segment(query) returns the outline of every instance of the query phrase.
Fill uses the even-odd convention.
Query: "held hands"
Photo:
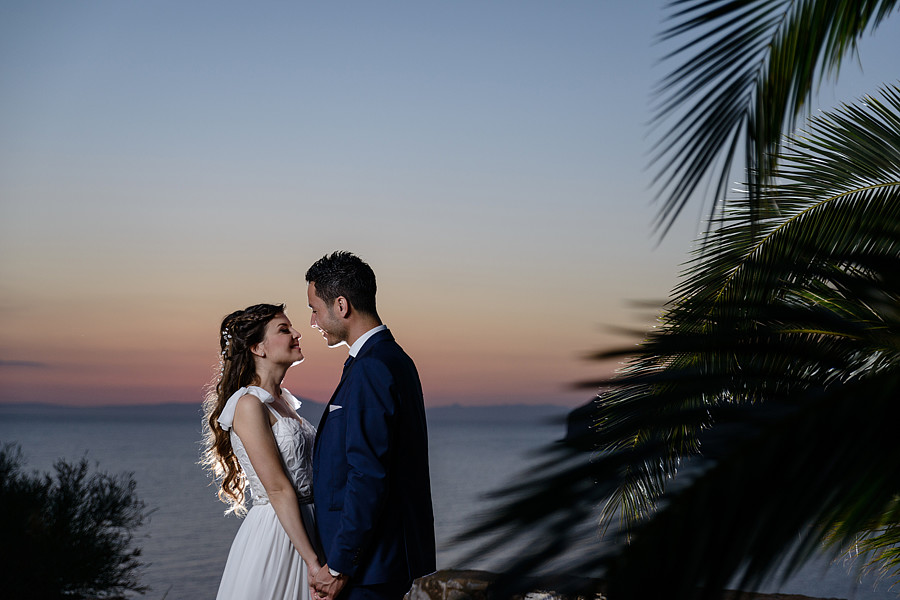
[[[321,568],[317,561],[314,565],[307,564],[308,584],[310,592],[310,598],[314,599],[317,597],[314,585],[316,575],[317,575]]]
[[[313,578],[311,585],[314,600],[335,600],[347,582],[348,578],[346,575],[342,574],[336,577],[332,576],[327,565],[324,565]]]

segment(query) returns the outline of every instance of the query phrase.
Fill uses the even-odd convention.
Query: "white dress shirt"
[[[375,334],[379,332],[388,329],[386,325],[382,324],[368,331],[362,335],[350,346],[349,353],[350,356],[355,358],[367,340]]]

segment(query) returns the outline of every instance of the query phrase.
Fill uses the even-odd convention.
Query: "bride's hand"
[[[316,592],[314,586],[314,581],[316,576],[321,568],[321,567],[317,562],[312,565],[307,565],[308,577],[308,584],[310,591],[310,598],[316,598]]]

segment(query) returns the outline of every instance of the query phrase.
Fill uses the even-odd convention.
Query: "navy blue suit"
[[[329,567],[349,576],[351,586],[403,585],[435,570],[435,544],[428,457],[427,431],[422,390],[415,364],[396,342],[389,331],[383,330],[368,339],[344,372],[319,424],[313,462],[313,486],[318,527]]]

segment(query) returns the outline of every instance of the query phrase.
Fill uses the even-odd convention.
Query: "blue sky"
[[[630,308],[629,301],[665,298],[686,258],[705,208],[694,204],[660,245],[652,237],[650,90],[665,72],[654,37],[661,29],[663,3],[602,1],[532,2],[101,2],[12,2],[0,1],[0,378],[0,401],[53,401],[69,403],[193,402],[215,366],[217,321],[230,310],[262,301],[286,301],[289,315],[302,328],[307,361],[287,376],[293,393],[326,401],[343,361],[340,351],[328,351],[308,326],[303,274],[310,263],[333,248],[351,249],[370,262],[379,276],[380,314],[418,363],[430,403],[580,403],[590,395],[568,389],[569,383],[605,374],[610,369],[581,359],[588,351],[623,343],[605,329],[611,325],[649,326],[653,316]],[[895,16],[859,48],[863,70],[848,62],[837,87],[824,84],[818,103],[825,107],[875,91],[881,82],[895,81],[900,19]]]

